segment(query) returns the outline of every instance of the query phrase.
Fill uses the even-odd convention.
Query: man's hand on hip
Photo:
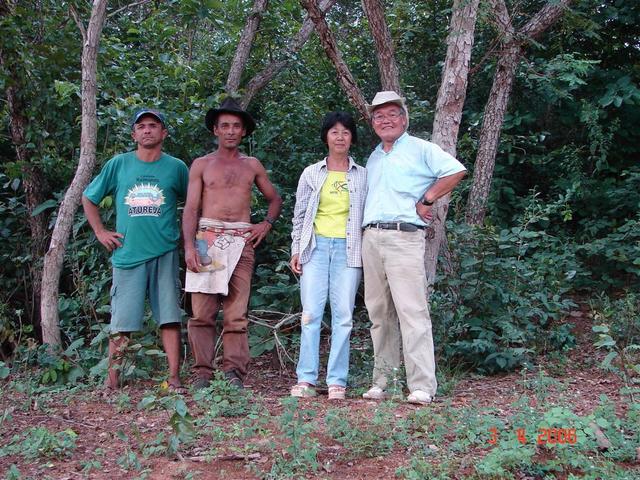
[[[100,231],[96,232],[96,236],[99,242],[110,252],[122,246],[122,242],[118,239],[124,238],[124,235],[120,233],[111,231],[105,229]]]
[[[430,223],[433,219],[433,206],[423,205],[420,201],[416,203],[416,212],[419,217],[426,223]]]
[[[245,239],[246,242],[251,243],[254,248],[256,248],[266,236],[272,228],[271,224],[265,220],[262,222],[257,224],[253,224],[242,231],[244,233],[250,233]]]

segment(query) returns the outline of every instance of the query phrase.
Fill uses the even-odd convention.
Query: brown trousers
[[[223,329],[222,333],[223,351],[223,360],[222,371],[227,372],[234,370],[242,380],[246,376],[250,359],[248,340],[248,322],[247,315],[254,261],[254,248],[247,243],[244,248],[229,283],[228,295],[197,293],[191,293],[193,317],[189,319],[187,328],[189,341],[194,357],[193,369],[196,376],[204,378],[212,378],[216,338],[216,319],[221,304],[223,311]]]

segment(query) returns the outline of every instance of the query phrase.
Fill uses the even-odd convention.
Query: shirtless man
[[[187,197],[183,217],[183,229],[187,270],[186,291],[191,292],[193,316],[188,323],[188,335],[194,358],[195,388],[206,388],[212,378],[216,332],[216,317],[221,303],[223,308],[223,372],[230,383],[242,389],[249,363],[248,328],[247,313],[254,260],[254,251],[271,229],[280,212],[282,201],[259,160],[242,154],[238,149],[243,137],[251,134],[255,128],[255,120],[230,97],[217,109],[210,109],[204,123],[218,140],[218,150],[195,160],[190,169]],[[250,224],[251,193],[254,183],[269,203],[266,219],[256,224]]]

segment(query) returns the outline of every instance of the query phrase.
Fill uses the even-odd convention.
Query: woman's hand
[[[290,266],[293,272],[299,275],[302,274],[302,264],[300,263],[299,256],[298,254],[294,254],[291,259],[290,262]]]

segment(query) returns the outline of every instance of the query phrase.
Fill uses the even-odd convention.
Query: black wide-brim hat
[[[246,131],[246,136],[251,135],[256,126],[256,122],[250,114],[242,109],[240,105],[232,98],[229,97],[223,101],[219,108],[215,109],[210,109],[207,113],[205,119],[205,125],[209,131],[213,131],[213,127],[216,123],[217,119],[220,114],[227,113],[236,115],[242,118],[244,127]]]

